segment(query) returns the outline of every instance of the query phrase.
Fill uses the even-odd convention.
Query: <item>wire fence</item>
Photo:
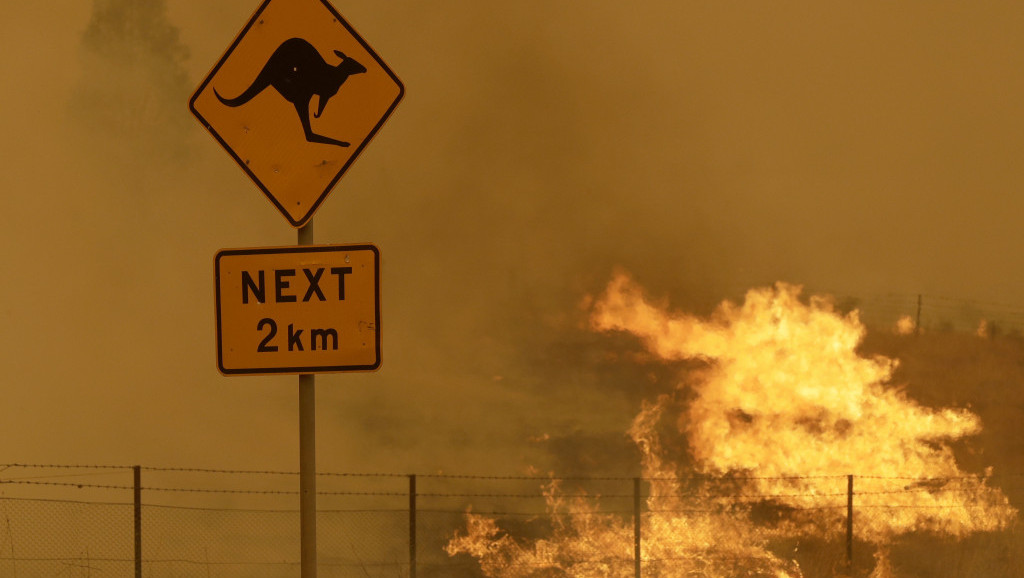
[[[936,479],[837,476],[782,478],[576,478],[322,473],[318,475],[318,574],[325,577],[614,577],[887,575],[944,576],[1024,576],[1024,542],[1016,527],[1017,514],[1004,493],[1019,492],[1024,476]],[[292,472],[141,468],[136,486],[132,468],[71,466],[0,465],[0,577],[73,576],[218,577],[299,577],[298,475]]]
[[[1024,310],[1018,305],[951,297],[933,294],[883,293],[862,293],[855,296],[816,288],[808,288],[805,292],[809,294],[824,294],[833,295],[837,305],[844,310],[858,309],[861,320],[875,327],[887,327],[906,332],[927,331],[970,331],[986,337],[1003,336],[1024,337]]]

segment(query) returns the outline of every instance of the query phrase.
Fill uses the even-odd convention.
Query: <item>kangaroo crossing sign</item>
[[[404,86],[386,64],[326,0],[264,0],[240,33],[190,99],[190,109],[295,228],[304,225],[397,106],[404,93]]]
[[[221,250],[215,257],[215,284],[218,366],[224,375],[358,371],[378,370],[381,360],[379,250],[373,245],[323,245]]]

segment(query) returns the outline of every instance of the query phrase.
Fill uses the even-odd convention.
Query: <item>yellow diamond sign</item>
[[[324,199],[391,114],[404,94],[404,86],[386,64],[326,0],[264,0],[229,48],[196,90],[189,103],[190,110],[237,162],[294,227],[304,226]]]

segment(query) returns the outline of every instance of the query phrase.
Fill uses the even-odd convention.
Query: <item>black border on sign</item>
[[[289,213],[245,163],[232,149],[195,107],[195,102],[203,91],[272,0],[264,0],[224,54],[206,76],[189,101],[189,110],[215,138],[282,214],[293,227],[300,228],[307,223],[337,183],[390,116],[404,96],[405,90],[404,84],[369,45],[327,0],[319,0],[323,5],[367,52],[399,87],[399,93],[380,120],[358,146],[346,162],[310,207],[306,214],[297,220],[293,220]]]
[[[223,249],[217,252],[215,258],[215,306],[217,353],[217,363],[219,371],[226,376],[245,375],[294,374],[331,373],[338,372],[375,371],[380,368],[382,361],[381,351],[380,260],[380,250],[373,244],[362,244],[293,246],[233,249]],[[220,264],[222,256],[269,254],[356,251],[369,250],[373,252],[375,272],[374,286],[375,296],[375,352],[376,362],[370,365],[313,366],[259,368],[225,369],[223,365],[223,339],[221,313],[220,284]]]

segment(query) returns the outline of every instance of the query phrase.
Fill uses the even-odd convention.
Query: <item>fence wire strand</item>
[[[847,476],[645,479],[637,486],[633,477],[566,477],[418,474],[415,497],[409,495],[411,476],[406,474],[320,473],[318,518],[318,574],[325,577],[394,578],[433,577],[634,576],[634,522],[639,518],[642,575],[655,577],[739,575],[761,576],[797,560],[804,576],[826,575],[846,563],[845,527],[848,511]],[[143,576],[299,577],[298,473],[285,471],[144,467],[141,486]],[[67,576],[132,576],[134,569],[134,515],[132,467],[103,465],[0,464],[0,577]],[[863,476],[852,501],[857,529],[899,516],[984,515],[988,503],[961,479]],[[1006,562],[1008,553],[1024,551],[1024,544],[1012,527],[967,550],[963,537],[922,536],[903,541],[892,556],[910,556],[926,545],[938,551],[928,560],[961,556],[950,567],[963,568],[989,560],[1004,560],[999,575],[1024,577],[1024,563]],[[498,533],[482,539],[480,548],[497,548],[504,535],[517,544],[519,556],[498,569],[486,555],[472,555],[452,545],[473,533],[473,520],[483,520]],[[747,550],[721,546],[723,519],[748,534]],[[873,546],[855,532],[858,553],[852,563],[866,572],[873,567]],[[588,530],[618,546],[593,547],[581,535]],[[410,548],[410,524],[415,519],[416,548]],[[663,491],[669,481],[678,482],[679,494]],[[1012,482],[1021,477],[1010,473],[997,478]],[[934,499],[928,503],[913,502],[919,495]],[[560,552],[545,558],[543,547]],[[100,484],[95,476],[115,476]],[[560,547],[558,540],[578,542]]]

